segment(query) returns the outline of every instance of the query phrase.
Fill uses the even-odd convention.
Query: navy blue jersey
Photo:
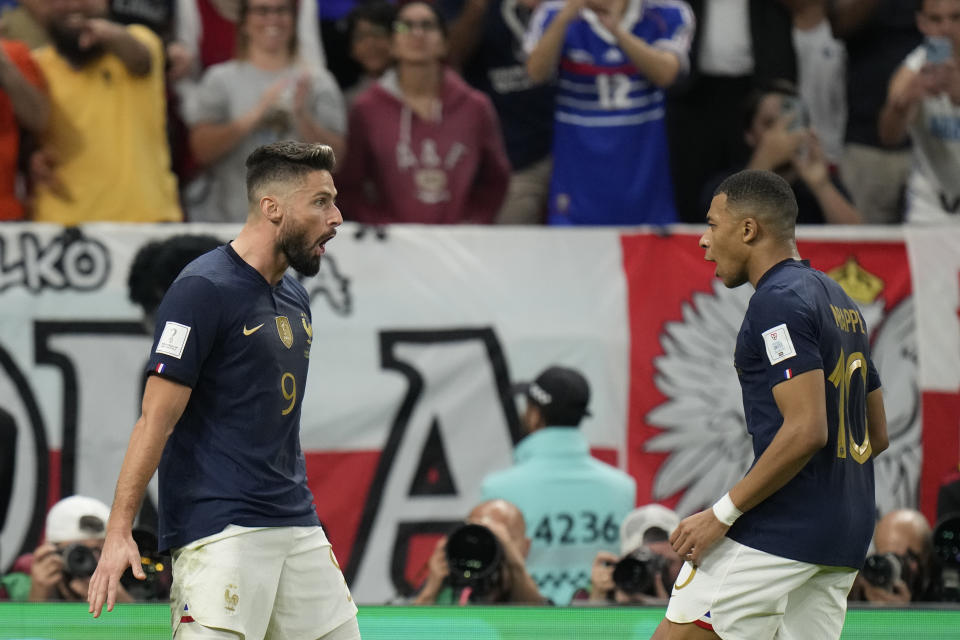
[[[773,266],[757,283],[737,339],[735,362],[742,390],[747,429],[752,437],[756,461],[769,445],[784,421],[773,398],[773,386],[804,372],[822,369],[825,381],[828,440],[799,473],[781,489],[739,518],[726,535],[744,545],[786,558],[817,564],[861,568],[875,525],[874,475],[866,418],[866,394],[880,387],[879,377],[870,357],[867,329],[857,306],[836,282],[804,261],[788,260]]]
[[[641,74],[592,10],[586,9],[567,28],[560,58],[556,98],[553,147],[553,166],[547,222],[559,225],[579,224],[598,225],[668,224],[676,221],[666,135],[664,92]],[[620,26],[651,46],[675,54],[684,73],[688,65],[688,51],[695,23],[687,3],[671,0],[628,0]],[[565,5],[563,0],[547,0],[539,5],[529,25],[525,47],[530,52]]]
[[[296,279],[286,274],[277,286],[271,286],[261,274],[239,257],[229,244],[205,254],[187,266],[167,292],[158,310],[154,346],[149,365],[149,371],[192,388],[190,400],[166,445],[159,467],[159,548],[175,548],[224,529],[229,524],[245,526],[299,526],[319,524],[312,495],[306,483],[305,461],[299,442],[301,403],[306,381],[312,333],[308,294]]]

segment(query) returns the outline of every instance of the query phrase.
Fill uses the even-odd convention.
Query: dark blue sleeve
[[[777,384],[805,372],[823,368],[819,342],[820,330],[815,314],[793,291],[775,288],[754,295],[750,306],[753,347],[762,354],[768,384],[771,389]]]
[[[148,371],[193,388],[199,376],[200,370],[215,342],[220,321],[221,305],[216,287],[206,278],[194,276],[177,279],[166,293],[158,309],[153,346],[148,366]]]

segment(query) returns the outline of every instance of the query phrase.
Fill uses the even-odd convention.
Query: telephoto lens
[[[450,572],[448,580],[454,589],[472,588],[471,598],[483,596],[499,586],[501,565],[503,558],[503,551],[499,542],[494,533],[485,526],[474,524],[464,524],[453,531],[448,537],[445,549]]]
[[[71,578],[84,578],[92,576],[96,569],[98,561],[92,550],[87,546],[80,544],[71,544],[64,548],[61,554],[64,561],[64,573]]]
[[[637,594],[656,595],[655,581],[664,572],[665,562],[660,555],[645,547],[639,547],[619,560],[615,566],[612,577],[616,586],[625,593],[633,595]]]

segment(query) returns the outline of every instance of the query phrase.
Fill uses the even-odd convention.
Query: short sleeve
[[[684,2],[671,2],[660,6],[660,15],[662,27],[662,34],[651,44],[655,48],[671,52],[676,55],[680,63],[680,71],[684,74],[689,71],[689,52],[695,29],[695,18],[689,6]]]
[[[193,388],[199,376],[200,370],[216,339],[220,318],[218,299],[219,294],[215,286],[205,278],[194,276],[178,279],[170,288],[158,307],[154,339],[147,371]]]
[[[550,24],[556,17],[563,5],[563,2],[547,1],[540,4],[532,15],[526,32],[523,41],[523,45],[524,51],[528,54],[533,51],[539,41]]]
[[[775,385],[802,373],[824,367],[820,351],[820,329],[814,313],[793,291],[773,289],[755,295],[750,304],[750,318],[752,346],[760,353],[765,369],[768,386],[772,389]]]
[[[182,116],[187,125],[191,126],[203,123],[213,123],[220,124],[229,121],[229,94],[224,69],[217,64],[206,71],[195,91],[191,92],[189,99],[183,102]]]

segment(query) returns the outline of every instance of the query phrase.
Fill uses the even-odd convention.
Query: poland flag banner
[[[590,416],[581,426],[595,456],[630,473],[638,483],[638,503],[659,502],[685,515],[711,504],[741,477],[753,460],[733,360],[734,343],[752,288],[724,289],[698,247],[699,227],[678,226],[656,232],[640,230],[398,226],[371,228],[345,224],[327,248],[319,275],[302,280],[311,297],[313,343],[302,411],[301,441],[316,505],[358,603],[386,602],[412,594],[425,576],[425,564],[435,542],[479,502],[481,480],[490,472],[511,466],[524,402],[510,391],[515,382],[528,381],[552,363],[580,369],[591,384]],[[0,570],[40,543],[46,508],[62,496],[79,493],[110,502],[130,432],[137,418],[153,327],[128,297],[127,283],[134,257],[142,246],[172,235],[207,233],[229,242],[238,226],[91,224],[77,229],[24,224],[0,226]],[[800,231],[800,254],[840,283],[861,308],[884,387],[892,447],[877,460],[877,506],[881,510],[920,505],[931,519],[936,486],[956,466],[958,454],[958,300],[960,241],[952,229],[905,235],[900,229],[834,228]],[[156,479],[149,488],[143,517],[148,520],[156,502]]]

